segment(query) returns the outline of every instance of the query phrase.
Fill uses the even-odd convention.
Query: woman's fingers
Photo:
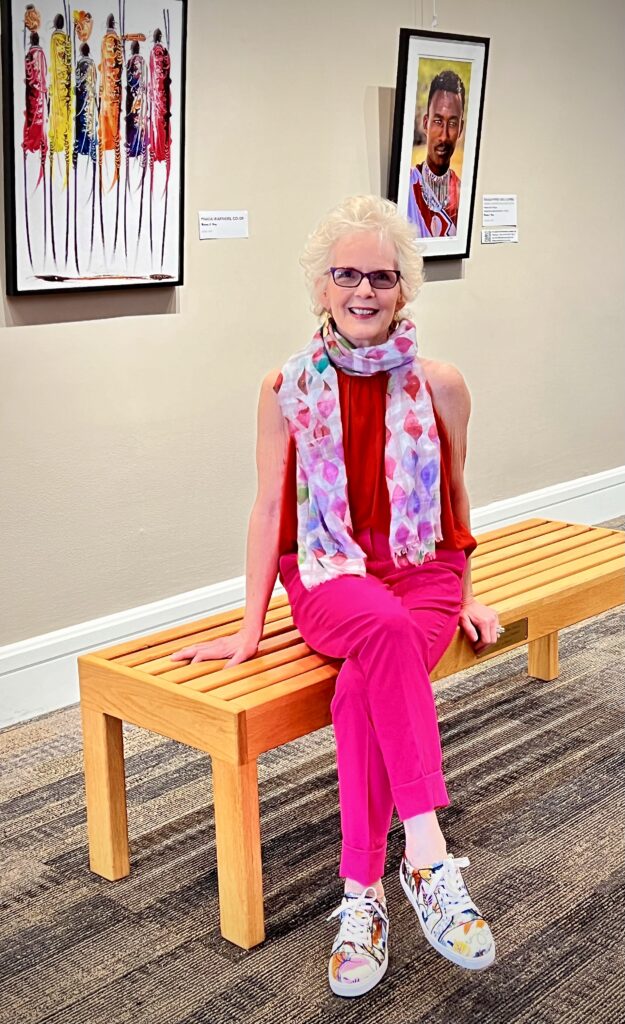
[[[205,644],[195,645],[185,648],[171,655],[171,660],[176,661],[189,660],[191,664],[198,663],[205,660],[218,659],[224,657],[228,657],[229,651],[223,650],[221,641],[213,641]]]
[[[187,647],[171,655],[171,660],[176,661],[188,660],[192,665],[207,660],[217,660],[226,659],[226,666],[234,666],[253,657],[257,651],[257,644],[250,641],[250,639],[239,634],[230,636]]]
[[[214,641],[199,646],[195,655],[191,663],[196,663],[207,660],[217,660],[228,657],[231,651],[222,641]]]
[[[498,616],[495,614],[479,625],[481,637],[483,641],[483,646],[490,646],[495,644],[498,639],[497,629],[498,625]]]
[[[186,660],[192,658],[197,650],[197,646],[192,646],[179,650],[181,651],[175,652],[171,655],[171,660],[177,661],[180,660]]]
[[[494,613],[489,625],[490,627],[490,643],[495,644],[498,639],[498,635],[497,631],[499,624],[498,614]]]
[[[226,663],[225,667],[233,667],[236,665],[241,663],[246,660],[246,655],[242,652],[236,652],[229,659]]]
[[[475,625],[466,614],[462,614],[460,618],[464,630],[468,637],[472,642],[476,642],[478,640],[479,636]]]
[[[251,659],[256,655],[259,646],[255,644],[244,643],[236,650],[227,663],[227,667],[231,667]]]
[[[460,623],[469,640],[474,646],[475,653],[480,653],[486,648],[497,643],[498,635],[499,617],[495,611],[474,601],[460,615]]]

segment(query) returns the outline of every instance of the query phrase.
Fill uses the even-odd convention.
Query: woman
[[[500,629],[496,613],[477,602],[472,595],[468,556],[476,545],[469,529],[469,503],[463,480],[470,398],[463,378],[453,366],[418,358],[414,326],[401,312],[421,284],[422,261],[415,248],[413,231],[391,203],[373,196],[351,197],[330,213],[309,239],[302,261],[322,324],[309,345],[263,379],[258,413],[258,493],[250,520],[247,554],[247,603],[242,628],[236,635],[183,649],[175,660],[227,659],[230,666],[255,656],[277,571],[286,589],[296,625],[310,648],[343,661],[331,707],[337,750],[342,837],[340,874],[345,880],[343,901],[331,916],[341,920],[329,963],[329,983],[335,994],[362,995],[382,979],[388,963],[388,916],[382,883],[387,837],[394,805],[405,827],[406,845],[400,868],[400,881],[428,940],[442,955],[462,966],[481,969],[494,961],[494,944],[490,930],[468,895],[460,870],[470,862],[448,855],[435,810],[449,803],[442,772],[438,726],[429,675],[453,638],[458,622],[478,650],[494,642]]]

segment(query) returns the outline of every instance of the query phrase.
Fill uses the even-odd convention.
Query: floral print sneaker
[[[426,938],[433,947],[446,958],[463,967],[471,969],[482,969],[491,965],[495,958],[495,944],[490,928],[469,896],[460,869],[469,866],[469,858],[454,858],[451,854],[430,867],[417,869],[412,866],[404,853],[400,867],[400,882],[415,911]]]
[[[375,887],[369,887],[361,894],[345,893],[340,906],[326,919],[340,918],[340,927],[333,945],[328,970],[330,988],[337,995],[351,997],[369,992],[384,977],[388,964],[388,916],[384,899],[377,899]]]

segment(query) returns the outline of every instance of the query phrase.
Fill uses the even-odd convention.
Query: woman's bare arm
[[[251,638],[258,640],[261,636],[266,612],[278,572],[280,515],[289,437],[287,425],[282,414],[274,388],[279,371],[271,371],[263,380],[259,399],[256,456],[258,485],[256,499],[249,519],[246,562],[246,606],[242,631]]]
[[[467,449],[468,425],[471,409],[471,400],[469,391],[462,375],[453,365],[426,361],[426,371],[437,412],[442,419],[450,442],[451,461],[450,472],[450,497],[455,516],[470,532],[470,502],[465,483],[464,472]],[[473,597],[471,578],[470,558],[468,559],[463,581],[463,603]]]
[[[465,483],[464,472],[467,449],[468,425],[471,409],[470,394],[461,372],[453,365],[424,360],[424,367],[437,411],[442,419],[449,438],[451,453],[450,482],[450,497],[455,516],[470,532],[470,502]],[[471,561],[468,557],[463,577],[462,608],[460,623],[468,637],[476,646],[476,652],[497,641],[498,614],[475,599],[472,586]]]
[[[258,483],[257,493],[248,524],[246,560],[246,605],[241,629],[234,635],[185,648],[172,656],[172,660],[189,660],[193,663],[201,661],[226,658],[228,665],[234,665],[246,660],[256,653],[263,628],[266,611],[277,576],[281,502],[289,440],[288,428],[282,414],[274,388],[279,371],[273,370],[263,379],[258,405],[256,458]]]

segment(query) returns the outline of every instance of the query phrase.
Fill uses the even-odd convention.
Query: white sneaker
[[[495,958],[495,944],[490,928],[469,896],[460,869],[469,866],[469,858],[455,858],[450,854],[441,861],[427,868],[415,868],[409,863],[404,852],[400,867],[400,882],[416,913],[425,936],[432,947],[452,962],[469,969],[483,969],[491,965]]]
[[[326,920],[340,917],[340,928],[333,945],[328,970],[330,988],[336,995],[352,997],[367,993],[384,977],[388,964],[388,916],[384,899],[378,900],[375,889],[372,885],[361,894],[346,893],[341,904]]]

